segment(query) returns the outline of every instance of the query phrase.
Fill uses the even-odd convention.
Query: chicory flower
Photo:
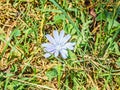
[[[73,42],[68,42],[71,37],[71,35],[70,34],[66,35],[65,36],[65,32],[62,30],[59,35],[59,32],[56,30],[54,30],[53,33],[53,38],[51,35],[47,34],[46,37],[49,41],[49,43],[46,43],[42,44],[42,47],[44,47],[44,51],[47,53],[44,55],[46,59],[47,58],[50,57],[52,54],[56,57],[60,56],[59,55],[59,53],[62,57],[62,58],[66,59],[68,56],[68,51],[66,50],[70,49],[68,50],[73,50],[74,48],[75,43]]]

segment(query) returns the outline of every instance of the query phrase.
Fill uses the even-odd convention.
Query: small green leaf
[[[120,55],[119,47],[117,43],[115,42],[114,46],[115,50],[115,53],[118,55]]]
[[[69,52],[69,57],[72,59],[77,59],[77,55],[76,57],[75,53],[73,53],[73,52],[69,50],[68,54]]]
[[[60,86],[60,81],[62,74],[62,69],[63,69],[61,65],[62,64],[59,64],[54,67],[54,68],[57,72],[58,82],[58,86]]]
[[[57,77],[58,73],[56,69],[50,69],[52,70],[48,70],[46,73],[46,75],[50,81],[54,78]]]
[[[7,86],[8,90],[14,90],[14,86],[10,84],[10,85]]]
[[[103,12],[97,15],[99,16],[96,17],[96,21],[105,20],[106,20],[106,17],[104,13]]]
[[[119,76],[115,78],[115,80],[120,87],[120,76]],[[119,89],[118,88],[118,90],[119,90]]]
[[[7,73],[6,76],[6,77],[10,77],[15,75],[11,73]]]
[[[14,34],[15,38],[16,36],[20,36],[21,35],[21,31],[17,29],[15,31],[14,29]]]
[[[16,72],[17,70],[17,65],[15,63],[13,66],[12,64],[11,71],[12,72]]]
[[[110,30],[112,28],[116,27],[120,25],[120,23],[115,20],[110,19],[112,18],[107,18],[107,22],[109,23],[108,26],[108,30]]]
[[[120,68],[120,57],[119,57],[116,63]]]
[[[68,24],[67,26],[68,30],[67,33],[71,33],[69,34],[74,35],[76,33],[76,29],[71,25],[73,24]]]
[[[54,22],[59,24],[60,23],[64,20],[65,20],[65,16],[63,15],[55,15],[54,18]]]
[[[7,88],[9,81],[9,77],[7,77],[5,82],[4,89],[5,90],[7,90]]]

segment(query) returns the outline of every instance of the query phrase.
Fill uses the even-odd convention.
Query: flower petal
[[[55,44],[56,43],[53,37],[48,34],[47,33],[46,37],[50,42],[51,43]]]
[[[59,35],[57,30],[54,30],[53,33],[54,38],[57,43],[59,42]]]
[[[66,35],[63,39],[61,43],[64,44],[71,38],[71,35]]]
[[[60,31],[60,37],[63,38],[65,34],[64,30]]]
[[[67,51],[63,49],[60,51],[60,53],[64,59],[66,59],[68,55]]]
[[[60,33],[60,44],[62,40],[63,39],[65,34],[64,30],[63,29]]]
[[[54,53],[54,54],[56,58],[59,54],[59,51],[57,51]]]
[[[47,52],[52,53],[53,53],[57,50],[53,47],[51,47],[43,49]]]
[[[66,49],[68,49],[73,50],[74,48],[75,43],[73,43],[69,42],[65,44],[63,48]]]
[[[50,43],[44,43],[40,46],[45,47],[53,47],[54,45]]]
[[[45,56],[43,57],[47,58],[51,56],[51,54],[49,53],[47,53],[43,55]]]

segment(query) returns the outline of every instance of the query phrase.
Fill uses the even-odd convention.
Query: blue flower
[[[53,33],[53,38],[51,35],[47,34],[46,37],[49,41],[49,43],[46,43],[42,44],[42,47],[44,47],[44,51],[47,53],[44,55],[46,59],[47,58],[50,57],[52,54],[56,57],[60,56],[59,55],[59,53],[62,57],[62,58],[66,59],[68,57],[68,53],[67,49],[71,50],[75,49],[74,48],[75,43],[71,42],[68,42],[68,41],[71,37],[71,35],[67,34],[69,35],[65,35],[65,32],[62,30],[60,33],[60,35],[57,30],[54,30]]]

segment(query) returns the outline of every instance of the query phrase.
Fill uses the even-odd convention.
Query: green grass
[[[1,0],[0,3],[0,90],[120,90],[120,19],[120,1],[118,0],[57,0]],[[46,37],[45,39],[45,34],[51,34],[56,29],[59,31],[64,30],[68,34],[72,35],[71,41],[76,42],[74,51],[69,51],[69,57],[65,60],[61,58],[56,58],[53,56],[47,59],[43,57],[44,53],[43,49],[40,44],[47,42]],[[93,16],[94,13],[97,16]]]

